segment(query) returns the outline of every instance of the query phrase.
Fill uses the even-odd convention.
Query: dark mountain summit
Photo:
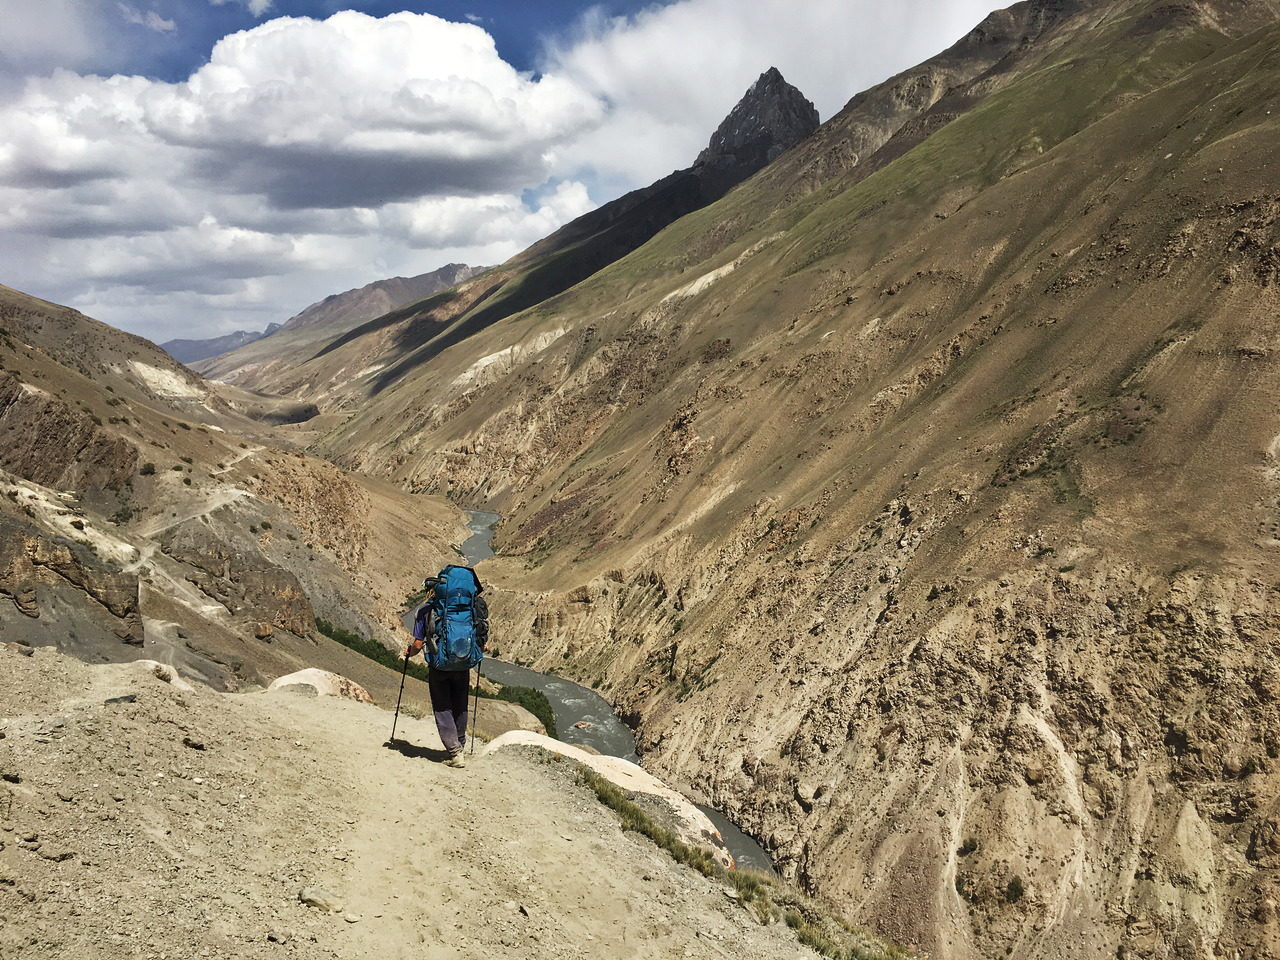
[[[596,264],[576,278],[575,282],[635,249],[673,221],[714,201],[817,130],[819,123],[817,111],[798,89],[786,82],[775,66],[764,72],[723,120],[691,168],[681,169],[645,188],[633,191],[575,220],[532,247],[524,256],[553,253],[589,239],[592,250],[587,258]]]
[[[775,66],[761,75],[721,124],[695,162],[693,170],[706,182],[722,184],[724,191],[774,160],[789,148],[812,134],[820,126],[817,109],[798,89],[788,83]]]

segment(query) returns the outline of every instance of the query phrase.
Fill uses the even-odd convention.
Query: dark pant
[[[431,669],[429,673],[429,691],[436,724],[442,744],[451,756],[459,755],[465,746],[468,717],[468,702],[470,670],[446,671]]]

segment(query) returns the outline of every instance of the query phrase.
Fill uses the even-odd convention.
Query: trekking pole
[[[477,667],[477,680],[476,687],[473,699],[473,706],[471,720],[471,741],[470,752],[473,756],[476,736],[478,712],[478,703],[480,688],[480,682],[482,678],[482,661]]]
[[[401,703],[409,659],[409,650],[407,647],[402,668],[402,677],[393,720],[393,726],[389,743],[394,744],[394,735],[398,719],[398,714]]]

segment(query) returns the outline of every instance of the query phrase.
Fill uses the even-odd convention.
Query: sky
[[[320,298],[385,277],[423,273],[451,262],[494,265],[596,206],[690,164],[717,125],[761,72],[774,65],[830,119],[854,94],[950,46],[994,8],[993,0],[535,0],[0,0],[0,282],[158,341],[204,337],[281,322]]]

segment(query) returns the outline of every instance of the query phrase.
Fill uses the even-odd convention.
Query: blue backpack
[[[427,656],[432,669],[447,671],[461,671],[476,668],[483,658],[482,645],[487,639],[486,603],[479,596],[483,588],[472,568],[450,565],[441,570],[430,607],[434,617],[435,651]]]

